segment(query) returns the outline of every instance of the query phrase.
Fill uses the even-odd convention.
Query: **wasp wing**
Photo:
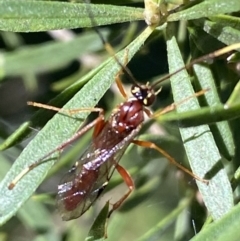
[[[119,135],[113,131],[107,122],[105,126],[101,132],[93,141],[85,151],[80,159],[64,177],[58,187],[57,205],[62,217],[65,221],[77,218],[90,208],[92,205],[100,195],[106,186],[114,171],[117,164],[132,140],[133,140],[138,133],[141,126],[138,127],[130,132]]]

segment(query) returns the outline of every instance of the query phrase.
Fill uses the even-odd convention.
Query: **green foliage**
[[[192,170],[197,176],[210,180],[208,185],[197,180],[197,190],[192,179],[184,179],[179,175],[175,175],[176,169],[168,166],[155,151],[130,146],[120,163],[127,168],[135,180],[136,189],[122,207],[107,220],[108,202],[112,203],[127,189],[116,189],[122,181],[118,175],[114,175],[109,184],[105,199],[100,197],[101,213],[97,202],[93,209],[100,213],[94,223],[92,218],[98,215],[91,210],[78,219],[64,223],[55,212],[53,195],[46,195],[47,192],[56,192],[56,186],[62,174],[57,175],[63,167],[66,171],[79,156],[91,138],[91,134],[87,133],[64,153],[54,152],[50,160],[30,171],[11,191],[7,186],[23,169],[44,156],[72,136],[86,120],[90,113],[82,112],[69,116],[58,113],[51,118],[52,112],[42,109],[38,110],[32,117],[20,122],[18,114],[10,116],[8,125],[13,129],[13,118],[20,127],[11,136],[2,117],[0,129],[1,149],[0,218],[1,229],[0,237],[12,240],[85,240],[104,240],[106,222],[108,222],[107,233],[109,240],[195,240],[232,240],[239,240],[240,234],[237,226],[239,222],[239,206],[233,207],[238,191],[234,196],[229,179],[234,175],[234,188],[238,188],[239,172],[233,173],[239,166],[239,146],[233,143],[239,143],[238,119],[240,114],[238,77],[232,69],[237,60],[226,61],[226,55],[212,63],[198,63],[188,71],[184,70],[170,77],[170,81],[163,82],[163,91],[171,87],[174,102],[177,103],[177,110],[158,117],[144,126],[139,138],[151,140],[173,156],[181,164],[188,160]],[[230,13],[240,11],[239,0],[224,1],[220,0],[202,1],[184,5],[160,19],[161,25],[148,26],[140,20],[144,20],[143,7],[139,1],[125,1],[127,6],[116,6],[105,4],[93,4],[50,1],[10,0],[1,0],[0,5],[0,35],[6,51],[1,51],[0,80],[3,87],[18,76],[23,80],[25,92],[30,100],[34,96],[54,106],[59,106],[69,110],[84,107],[104,106],[105,111],[110,113],[115,103],[119,103],[119,93],[112,88],[115,77],[121,68],[113,57],[108,56],[98,36],[91,30],[82,30],[68,41],[40,41],[32,46],[25,40],[29,35],[19,34],[60,29],[69,29],[107,25],[101,31],[104,37],[114,44],[116,49],[123,48],[115,54],[120,62],[124,63],[127,54],[130,69],[139,81],[151,83],[161,75],[157,61],[165,61],[158,50],[161,43],[167,52],[167,60],[170,74],[179,69],[191,58],[196,59],[224,46],[240,42],[239,17]],[[92,54],[95,60],[100,58],[104,61],[92,70],[83,60],[80,69],[64,75],[60,70],[66,68],[73,59]],[[154,108],[161,109],[172,102],[171,93],[160,103],[161,92]],[[26,137],[34,134],[37,127],[41,128],[37,134],[21,152],[19,146]],[[39,79],[42,74],[51,82],[47,87],[51,89],[43,93]],[[182,101],[202,89],[208,90],[203,97]],[[36,195],[33,194],[42,182],[49,182],[48,189],[43,185]],[[13,98],[15,85],[7,90]],[[157,134],[159,127],[168,133],[163,135]],[[51,74],[56,71],[58,81],[52,79]],[[12,166],[10,157],[17,157]],[[23,108],[23,115],[27,116],[27,108]],[[8,103],[3,101],[4,109],[8,108]],[[166,9],[161,5],[161,14]],[[38,39],[42,33],[35,33]],[[132,85],[127,79],[125,85]],[[122,23],[115,26],[110,25],[115,23]],[[139,28],[142,32],[136,36]],[[209,220],[213,220],[214,224],[209,224]],[[95,17],[91,22],[90,15]],[[51,177],[52,182],[45,180]]]

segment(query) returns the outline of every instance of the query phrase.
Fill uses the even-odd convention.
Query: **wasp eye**
[[[141,102],[144,106],[148,106],[152,105],[155,100],[155,96],[156,96],[154,91],[150,86],[146,85],[133,85],[131,89],[131,92],[133,96]]]

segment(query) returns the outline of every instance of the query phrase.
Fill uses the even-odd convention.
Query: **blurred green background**
[[[78,90],[87,82],[84,77],[88,72],[97,67],[110,57],[92,28],[79,28],[72,30],[64,30],[28,33],[5,31],[0,31],[0,44],[1,58],[6,64],[1,68],[0,103],[0,137],[2,142],[0,157],[1,167],[0,174],[2,179],[8,171],[15,160],[28,143],[41,129],[54,113],[43,110],[38,116],[31,118],[37,110],[25,104],[29,100],[44,103],[48,102],[70,87],[68,94],[57,101],[57,105],[62,106],[75,94],[76,88],[71,93],[71,86],[77,83]],[[130,197],[119,210],[114,213],[108,222],[108,240],[167,240],[189,240],[200,231],[206,219],[208,214],[193,179],[168,163],[165,159],[153,150],[146,150],[131,145],[121,160],[121,164],[131,173],[135,182],[136,188]],[[97,215],[108,200],[112,203],[120,197],[127,189],[118,174],[114,174],[104,195],[95,203],[93,207],[80,218],[67,222],[62,222],[55,206],[55,197],[57,190],[57,186],[62,177],[79,157],[91,140],[90,131],[79,140],[72,144],[61,154],[58,162],[50,171],[46,179],[13,218],[0,227],[0,240],[57,240],[72,241],[85,239]],[[156,30],[127,65],[137,80],[142,83],[151,82],[159,79],[168,72],[166,44],[166,32]],[[223,43],[208,33],[203,31],[203,24],[200,19],[195,21],[177,21],[171,24],[176,33],[177,39],[184,59],[186,63],[191,59],[204,55],[222,47]],[[154,121],[148,121],[140,133],[142,139],[153,140],[183,165],[188,166],[187,159],[179,133],[179,127],[182,123],[161,123]],[[239,76],[237,70],[238,60],[226,61],[231,53],[214,60],[211,66],[216,83],[216,88],[222,103],[225,103],[238,87]],[[145,21],[131,22],[108,25],[99,28],[107,40],[117,52],[131,42],[146,28]],[[114,83],[98,103],[109,115],[114,107],[123,100]],[[162,83],[163,88],[154,105],[153,110],[163,108],[173,102],[171,89],[168,79]],[[225,152],[221,153],[226,159],[232,160],[231,165],[226,161],[228,174],[230,178],[239,165],[239,148],[236,144],[234,156],[229,155]],[[5,150],[5,141],[21,125],[30,119],[33,121],[23,135],[14,139],[10,147]],[[234,142],[239,144],[239,120],[234,120],[230,123]],[[144,8],[143,1],[125,1],[121,4],[133,7]],[[128,91],[132,84],[122,76],[124,85]],[[239,16],[237,12],[230,21],[239,21]],[[90,115],[88,122],[96,116]],[[235,25],[234,30],[238,31],[239,26]],[[236,191],[235,201],[239,197]],[[193,75],[192,68],[188,71]],[[240,34],[236,34],[240,40]]]

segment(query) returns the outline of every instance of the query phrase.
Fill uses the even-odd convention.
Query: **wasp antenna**
[[[115,60],[122,69],[122,72],[126,75],[128,79],[137,85],[139,85],[137,81],[134,77],[130,70],[120,62],[118,58],[116,57],[115,52],[111,45],[105,40],[102,34],[96,26],[98,26],[97,22],[96,22],[92,11],[91,10],[90,6],[90,2],[89,0],[85,0],[86,4],[86,8],[88,12],[92,26],[92,27],[98,35],[102,42],[104,46],[107,51]]]
[[[167,79],[169,79],[171,76],[176,74],[180,72],[185,69],[189,69],[191,67],[195,64],[197,64],[207,60],[213,59],[229,52],[235,50],[240,49],[240,43],[237,43],[230,45],[223,48],[215,51],[206,55],[200,57],[192,61],[188,64],[181,68],[165,76],[159,80],[155,82],[152,86],[152,87],[156,87],[159,84]]]
[[[122,69],[122,72],[127,75],[127,78],[135,84],[138,85],[138,83],[136,79],[134,77],[131,71],[119,61],[120,60],[116,57],[115,52],[111,45],[105,40],[102,34],[96,26],[97,26],[97,22],[95,20],[92,12],[90,6],[90,2],[92,1],[86,0],[85,0],[86,4],[86,6],[90,19],[92,26],[92,27],[97,34],[101,40],[104,46],[107,51],[115,60]]]
[[[155,93],[155,95],[157,95],[161,92],[162,88],[162,85]]]
[[[170,78],[171,76],[176,74],[180,72],[185,69],[189,68],[191,65],[187,66],[187,65],[183,67],[165,76],[159,80],[157,81],[153,84],[152,85],[153,89],[155,87],[162,82]]]

